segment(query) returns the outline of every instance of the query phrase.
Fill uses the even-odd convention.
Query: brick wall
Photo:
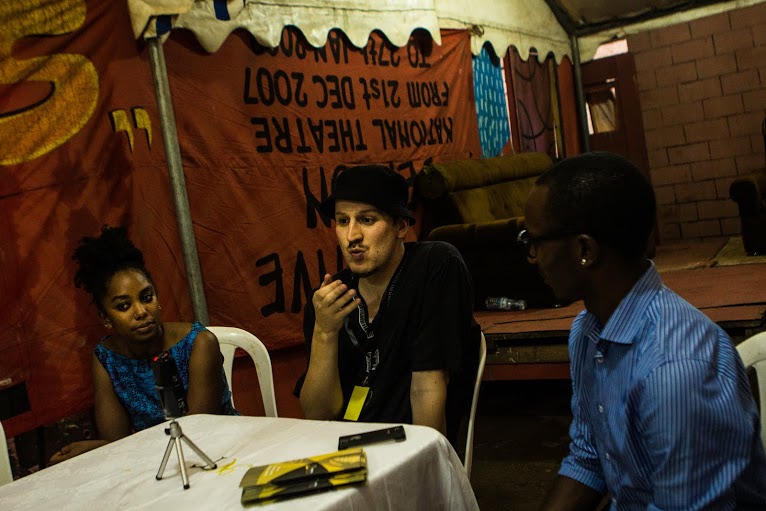
[[[739,234],[739,222],[736,204],[729,198],[728,187],[736,176],[764,167],[764,142],[761,133],[761,123],[766,115],[766,2],[758,5],[634,35],[628,37],[628,46],[635,59],[651,177],[658,198],[658,215],[661,240],[704,238]]]

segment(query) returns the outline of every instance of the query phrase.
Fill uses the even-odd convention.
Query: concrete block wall
[[[634,56],[652,182],[657,195],[660,236],[662,241],[737,235],[740,229],[736,204],[729,197],[728,188],[734,178],[766,166],[765,152],[761,124],[766,116],[766,2],[757,5],[629,36],[628,49]]]

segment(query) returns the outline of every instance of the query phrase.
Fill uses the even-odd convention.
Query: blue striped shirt
[[[560,474],[578,481],[602,493],[610,492],[613,510],[637,510],[766,509],[766,456],[761,442],[757,408],[753,399],[745,370],[733,344],[725,332],[699,311],[664,285],[653,263],[623,299],[603,328],[594,315],[585,310],[575,319],[570,333],[569,348],[573,386],[570,454],[562,462]]]

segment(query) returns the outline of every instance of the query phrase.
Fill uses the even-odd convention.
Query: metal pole
[[[579,42],[577,36],[573,34],[570,37],[570,43],[573,61],[574,79],[576,98],[579,115],[579,122],[581,138],[581,145],[583,152],[590,152],[589,135],[589,131],[587,121],[586,103],[582,79],[582,73],[579,46]]]
[[[161,128],[175,208],[188,285],[195,319],[205,325],[209,324],[209,319],[190,210],[176,128],[175,120],[162,44],[158,37],[146,39],[148,47]]]

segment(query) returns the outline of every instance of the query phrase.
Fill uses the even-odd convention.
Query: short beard
[[[360,273],[354,272],[352,270],[352,274],[358,279],[361,279],[369,277],[377,273],[378,270],[379,269],[375,268],[369,271]]]

